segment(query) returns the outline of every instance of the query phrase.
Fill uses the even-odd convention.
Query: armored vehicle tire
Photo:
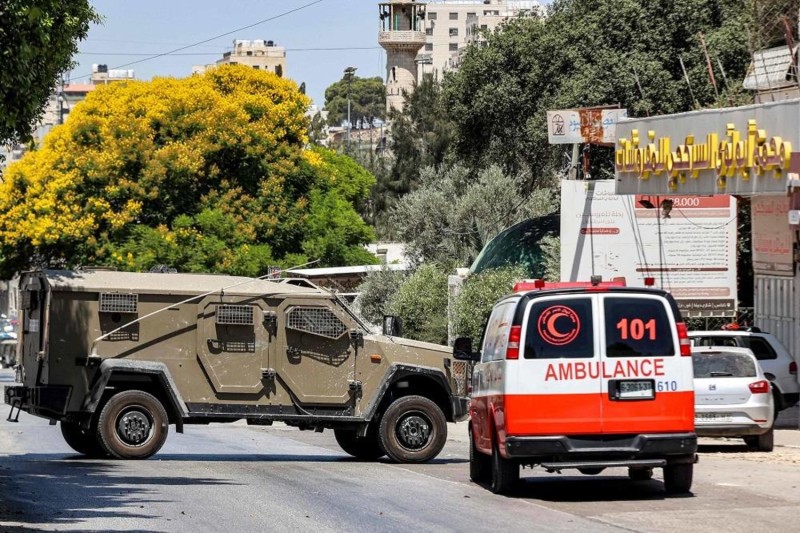
[[[491,467],[491,491],[496,494],[507,494],[519,480],[519,473],[520,467],[518,463],[504,458],[500,455],[498,444],[496,438],[493,448]]]
[[[334,429],[334,434],[337,442],[343,451],[354,457],[364,460],[375,460],[385,455],[384,451],[381,447],[377,432],[374,425],[371,423],[366,435],[362,437],[357,436],[356,430],[348,429]]]
[[[477,483],[481,483],[489,481],[491,478],[491,457],[478,451],[475,445],[472,432],[469,432],[470,444],[470,453],[469,457],[470,461],[470,479]]]
[[[749,448],[756,451],[767,452],[773,451],[774,447],[774,432],[772,428],[768,432],[761,435],[744,437],[744,441]]]
[[[112,396],[102,409],[98,421],[97,434],[105,450],[114,457],[121,459],[144,459],[158,452],[163,445],[168,435],[168,416],[162,404],[153,396],[145,392],[136,390],[127,390]]]
[[[105,457],[108,455],[99,441],[95,431],[85,430],[78,424],[73,422],[67,422],[61,421],[60,426],[62,435],[66,443],[75,451],[80,454],[90,457]]]
[[[691,489],[693,478],[693,463],[671,464],[663,468],[664,484],[667,493],[674,494],[679,494],[688,493]]]
[[[422,396],[413,395],[400,398],[391,403],[384,413],[379,428],[380,443],[388,456],[393,460],[400,463],[420,463],[429,461],[440,453],[445,444],[447,436],[447,430],[446,419],[441,409],[431,400]]]

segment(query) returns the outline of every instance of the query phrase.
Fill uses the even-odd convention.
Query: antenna
[[[696,109],[699,109],[700,107],[699,103],[695,97],[688,74],[685,67],[684,62],[682,57],[679,57],[680,66],[681,66],[684,76],[686,82],[692,99],[694,103]]]
[[[698,35],[705,57],[707,65],[708,72],[710,80],[713,86],[717,101],[719,101],[719,93],[711,61],[706,44],[704,37],[702,32],[697,34]]]
[[[635,82],[637,86],[640,93],[640,95],[643,101],[645,100],[645,96],[636,70],[634,66],[632,69],[633,71]],[[650,109],[649,104],[645,110],[648,117],[650,116]]]

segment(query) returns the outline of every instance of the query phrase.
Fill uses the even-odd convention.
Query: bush
[[[388,308],[390,298],[396,294],[408,276],[406,272],[400,271],[393,271],[385,268],[381,270],[369,272],[363,282],[356,289],[359,294],[354,303],[357,310],[365,319],[374,324],[381,324],[384,315],[390,314]]]
[[[422,266],[410,276],[404,282],[391,298],[388,307],[391,313],[400,317],[403,322],[403,337],[440,344],[447,344],[447,309],[448,301],[447,278],[449,270],[432,264],[427,264]]]
[[[478,349],[477,343],[481,340],[484,327],[494,304],[502,297],[512,292],[515,282],[525,278],[525,270],[519,266],[489,270],[469,276],[465,281],[460,293],[455,303],[454,324],[454,330],[459,337],[470,337],[473,341],[473,349]]]

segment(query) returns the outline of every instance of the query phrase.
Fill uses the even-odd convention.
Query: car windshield
[[[752,358],[744,354],[721,352],[697,352],[693,353],[694,378],[700,378],[723,377],[756,377],[756,372],[755,363]]]

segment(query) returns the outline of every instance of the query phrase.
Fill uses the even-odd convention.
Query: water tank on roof
[[[273,47],[274,45],[274,41],[270,40],[268,40],[267,43],[267,47]]]

